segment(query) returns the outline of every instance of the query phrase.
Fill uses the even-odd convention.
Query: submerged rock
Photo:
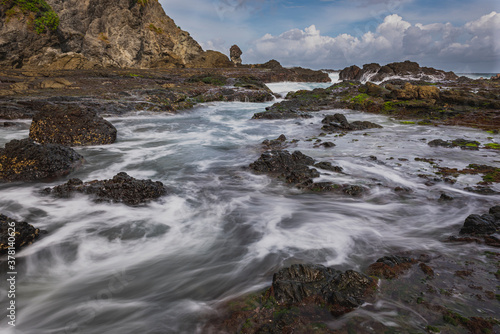
[[[25,222],[19,222],[0,213],[0,255],[8,254],[9,248],[13,248],[17,252],[22,248],[33,243],[40,235],[40,230],[36,228],[32,225]]]
[[[336,131],[352,131],[363,130],[373,128],[382,128],[382,126],[371,122],[365,121],[356,121],[349,123],[345,115],[337,113],[338,114],[330,115],[326,116],[322,121],[323,124],[325,124],[322,128],[323,130],[335,132]]]
[[[73,105],[47,105],[38,113],[33,118],[30,129],[30,138],[42,144],[51,143],[73,146],[100,145],[115,143],[117,135],[117,130],[112,124],[101,117],[94,111]]]
[[[70,180],[66,183],[52,188],[44,188],[43,193],[49,195],[49,194],[59,198],[69,198],[75,193],[80,193],[93,195],[96,202],[109,202],[124,203],[128,205],[137,205],[160,197],[166,194],[166,190],[163,184],[159,181],[145,180],[139,180],[129,176],[124,172],[120,172],[111,179],[99,181],[97,180],[84,182],[76,178]]]
[[[31,181],[41,179],[59,177],[68,174],[78,167],[83,163],[83,157],[70,148],[57,144],[37,144],[32,140],[28,138],[21,140],[13,140],[6,144],[4,148],[0,148],[0,180],[5,181]]]
[[[391,279],[396,278],[407,270],[413,266],[417,261],[411,258],[407,257],[394,255],[389,255],[391,256],[386,256],[379,259],[374,263],[369,266],[368,270],[368,274],[371,275],[382,278]]]

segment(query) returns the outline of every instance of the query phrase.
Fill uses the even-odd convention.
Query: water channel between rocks
[[[48,231],[46,236],[19,254],[17,291],[18,326],[6,333],[189,333],[200,331],[203,315],[209,314],[221,301],[269,286],[273,273],[288,264],[309,262],[362,271],[379,257],[403,250],[431,252],[459,258],[478,258],[477,247],[458,246],[443,242],[448,236],[457,235],[466,217],[472,213],[486,213],[488,208],[500,202],[499,195],[487,196],[465,192],[462,188],[476,183],[481,176],[461,176],[455,184],[440,182],[431,185],[417,174],[434,174],[432,165],[414,158],[437,159],[440,166],[463,168],[472,163],[500,166],[500,156],[497,150],[465,150],[428,146],[430,140],[464,138],[481,142],[500,141],[500,137],[475,129],[407,124],[383,116],[344,110],[313,112],[314,118],[301,120],[250,120],[253,114],[272,104],[235,102],[207,104],[176,115],[141,112],[123,117],[108,118],[118,130],[118,141],[113,145],[75,148],[87,160],[80,169],[66,178],[50,182],[0,184],[0,212]],[[304,192],[264,175],[253,174],[247,167],[261,155],[263,139],[274,139],[281,134],[300,141],[287,150],[299,150],[319,161],[327,161],[344,168],[344,174],[323,175],[320,179],[369,186],[369,194],[356,198],[337,194]],[[132,207],[119,204],[95,204],[83,195],[64,200],[41,196],[39,190],[62,183],[74,176],[86,181],[111,178],[121,170],[139,179],[148,178],[165,183],[168,195],[147,205]],[[353,132],[341,137],[332,134],[319,138],[336,144],[334,148],[314,147],[325,114],[344,113],[349,121],[366,120],[379,124],[384,128]],[[28,137],[28,121],[23,128],[0,128],[0,147],[10,140]],[[443,192],[455,198],[451,203],[437,201]],[[383,316],[389,322],[397,315],[386,310]],[[393,191],[397,186],[406,189],[404,193]],[[0,326],[5,329],[7,320],[1,319]],[[276,84],[274,90],[286,90]]]

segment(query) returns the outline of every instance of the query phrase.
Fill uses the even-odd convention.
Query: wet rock
[[[495,195],[500,194],[500,192],[498,192],[494,190],[490,187],[486,186],[476,186],[472,187],[466,187],[463,189],[469,192],[475,193],[483,195]]]
[[[331,268],[319,265],[301,264],[297,264],[281,270],[274,274],[271,290],[274,298],[279,305],[290,305],[306,303],[312,301],[315,303],[326,303],[331,313],[337,316],[349,312],[362,305],[366,297],[371,294],[376,283],[373,279],[365,275],[352,270],[344,272]]]
[[[117,130],[112,124],[101,117],[94,111],[73,105],[47,105],[38,113],[33,118],[30,129],[30,138],[37,142],[42,144],[49,143],[73,146],[99,145],[110,144],[115,142],[117,135]]]
[[[458,139],[447,141],[440,139],[436,139],[429,142],[428,143],[429,146],[434,147],[438,147],[438,146],[450,148],[456,147],[460,147],[461,149],[465,149],[478,150],[480,145],[480,143],[476,141],[467,140],[467,139],[458,138]]]
[[[371,275],[383,278],[390,279],[396,278],[414,265],[417,261],[411,258],[402,256],[390,255],[392,256],[386,256],[379,259],[373,264],[369,266],[368,270],[368,274]]]
[[[492,214],[486,214],[480,215],[476,214],[472,214],[467,217],[461,230],[460,229],[460,234],[481,235],[489,235],[495,233],[500,227],[500,219],[496,218],[496,216]]]
[[[337,113],[338,114],[330,115],[326,116],[322,121],[323,124],[325,124],[322,128],[323,130],[335,132],[344,131],[352,131],[363,130],[373,128],[382,128],[382,126],[371,122],[365,121],[356,121],[349,123],[345,115]]]
[[[267,139],[262,142],[262,145],[269,149],[280,149],[284,147],[287,139],[285,135],[283,134],[281,134],[278,138],[270,140]]]
[[[77,153],[71,148],[56,144],[37,144],[32,140],[28,138],[21,140],[13,140],[6,144],[4,148],[0,148],[0,180],[5,181],[30,181],[42,179],[59,177],[68,174],[83,163],[83,157]]]
[[[321,162],[317,163],[313,166],[321,169],[328,170],[334,172],[339,173],[343,172],[343,168],[339,166],[334,166],[329,162]]]
[[[99,180],[84,182],[76,178],[70,180],[66,183],[52,188],[45,188],[42,192],[43,194],[50,195],[60,198],[68,198],[77,193],[92,195],[96,202],[108,202],[123,203],[129,205],[136,205],[156,199],[166,194],[166,190],[163,184],[159,181],[145,180],[139,180],[132,177],[124,172],[120,172],[111,179],[99,181]]]
[[[19,222],[0,213],[0,255],[8,254],[9,248],[13,248],[17,252],[24,247],[33,243],[40,235],[40,230],[36,228],[32,225],[25,222]]]
[[[444,193],[442,193],[439,199],[440,202],[447,201],[451,201],[455,199],[451,196]]]

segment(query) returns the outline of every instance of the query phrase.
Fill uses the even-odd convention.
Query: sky
[[[236,43],[243,52],[241,57],[244,64],[263,63],[271,59],[277,60],[284,66],[299,66],[316,69],[341,69],[348,66],[377,62],[382,65],[392,62],[408,60],[417,61],[420,65],[461,73],[500,73],[500,0],[480,0],[476,1],[450,0],[287,0],[159,0],[167,15],[186,31],[206,50],[217,50],[229,56],[229,48]]]

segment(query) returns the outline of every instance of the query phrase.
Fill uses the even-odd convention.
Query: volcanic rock
[[[352,270],[343,272],[329,267],[325,267],[321,265],[301,264],[297,264],[287,268],[282,269],[274,274],[271,291],[274,298],[279,305],[288,305],[301,304],[313,301],[316,303],[326,303],[332,314],[337,316],[349,312],[362,305],[366,297],[372,293],[375,282],[372,278]]]
[[[321,129],[328,131],[350,131],[363,130],[373,128],[382,128],[382,126],[371,122],[365,121],[356,121],[349,123],[346,118],[345,115],[337,113],[338,114],[330,115],[326,116],[322,121],[323,124],[325,124]]]
[[[400,78],[416,80],[437,81],[452,80],[456,80],[459,78],[452,72],[446,72],[432,68],[424,67],[420,67],[419,63],[408,61],[398,62],[388,64],[384,66],[374,63],[363,65],[362,69],[354,65],[343,69],[339,74],[339,78],[342,80],[368,81],[377,82],[388,80],[395,77]]]
[[[99,180],[84,182],[77,178],[71,179],[66,183],[52,188],[45,188],[42,192],[47,195],[52,195],[59,198],[70,198],[75,193],[81,193],[94,196],[93,197],[96,202],[108,202],[123,203],[129,205],[136,205],[156,199],[166,194],[166,190],[163,184],[159,181],[145,180],[139,180],[132,177],[124,172],[120,172],[111,179],[99,181]]]
[[[83,157],[70,148],[57,144],[37,144],[32,140],[28,138],[21,140],[13,140],[6,144],[4,148],[0,148],[0,181],[30,181],[48,178],[60,177],[68,174],[83,163]]]
[[[117,134],[117,130],[112,124],[101,117],[94,111],[87,108],[83,108],[73,105],[47,105],[38,113],[33,118],[30,129],[30,138],[41,144],[52,143],[73,146],[99,145],[115,143]]]
[[[32,225],[25,222],[19,222],[0,213],[0,255],[8,254],[8,250],[10,246],[14,245],[14,250],[17,252],[22,248],[33,243],[40,235],[40,230],[36,228]],[[14,241],[9,246],[9,237]],[[11,232],[15,234],[13,236]]]

